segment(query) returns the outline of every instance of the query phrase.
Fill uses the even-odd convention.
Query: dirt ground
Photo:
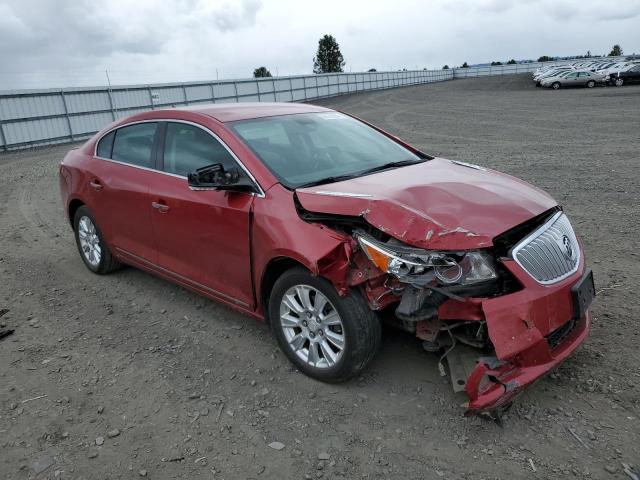
[[[466,418],[446,379],[439,376],[435,360],[409,335],[385,329],[381,352],[363,377],[342,385],[326,385],[305,377],[290,366],[265,326],[170,283],[131,268],[101,278],[89,272],[81,261],[59,201],[57,166],[69,145],[0,155],[0,307],[11,310],[0,321],[17,331],[0,342],[0,478],[121,479],[282,479],[295,478],[394,479],[629,478],[622,464],[640,466],[640,310],[636,287],[640,280],[638,231],[640,227],[640,87],[581,89],[553,91],[535,89],[527,75],[463,80],[334,98],[320,102],[358,115],[412,142],[427,152],[483,165],[514,174],[550,192],[563,205],[584,242],[598,288],[592,333],[584,346],[554,373],[537,383],[504,418],[503,426],[474,417]]]

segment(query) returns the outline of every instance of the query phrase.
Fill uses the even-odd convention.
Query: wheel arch
[[[267,264],[261,276],[260,291],[260,303],[266,324],[270,325],[269,310],[268,306],[271,293],[276,282],[281,275],[292,268],[301,267],[310,272],[310,269],[300,261],[288,256],[279,256],[271,259]]]
[[[74,227],[73,222],[74,222],[74,218],[76,213],[79,208],[85,205],[85,202],[77,198],[73,198],[69,203],[67,210],[68,217],[72,228]]]

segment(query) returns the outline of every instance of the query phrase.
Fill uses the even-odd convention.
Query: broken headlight
[[[398,242],[383,243],[373,239],[367,235],[357,234],[356,237],[361,248],[374,265],[382,271],[393,275],[404,282],[425,284],[434,280],[443,285],[467,285],[495,279],[497,275],[493,258],[486,252],[478,250],[457,252],[434,251],[414,248]]]

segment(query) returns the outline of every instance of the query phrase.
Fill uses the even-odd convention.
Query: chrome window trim
[[[208,128],[197,123],[185,120],[165,118],[158,119],[150,119],[131,122],[116,126],[108,130],[104,133],[96,140],[93,151],[93,157],[98,159],[157,173],[187,180],[186,176],[158,170],[154,168],[150,168],[98,156],[97,153],[98,143],[106,136],[110,133],[121,128],[144,123],[153,123],[168,122],[181,123],[191,125],[201,129],[205,131],[221,144],[228,152],[240,167],[248,176],[258,189],[258,193],[252,192],[250,193],[263,199],[265,196],[264,190],[252,174],[237,156],[220,137]]]
[[[578,247],[578,256],[575,267],[561,276],[548,281],[541,281],[534,277],[518,259],[517,254],[520,250],[526,246],[539,236],[555,223],[561,216],[565,215],[563,211],[559,211],[546,222],[522,240],[512,249],[511,256],[516,263],[533,279],[538,283],[545,285],[551,285],[566,279],[576,273],[580,267],[582,260],[582,250],[576,236],[576,240]],[[571,227],[573,229],[572,224]]]

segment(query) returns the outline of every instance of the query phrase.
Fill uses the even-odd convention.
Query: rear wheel
[[[556,90],[560,89],[561,85],[559,82],[555,82],[550,86],[555,90]]]
[[[381,335],[381,327],[378,317],[369,307],[359,291],[353,290],[345,297],[340,297],[331,283],[325,279],[313,275],[301,268],[295,268],[284,273],[275,283],[269,300],[269,314],[273,330],[280,347],[288,358],[296,367],[309,376],[325,382],[339,382],[344,381],[360,373],[373,358],[378,349]]]
[[[592,88],[595,87],[595,81],[591,80],[590,80],[586,83],[586,87],[588,88]]]
[[[620,78],[616,78],[615,81],[615,86],[620,87],[622,87],[624,84],[624,79]]]
[[[121,267],[121,263],[112,255],[104,240],[104,238],[92,215],[86,206],[81,206],[75,213],[73,224],[77,246],[82,259],[89,270],[98,274],[104,274],[109,273]]]

